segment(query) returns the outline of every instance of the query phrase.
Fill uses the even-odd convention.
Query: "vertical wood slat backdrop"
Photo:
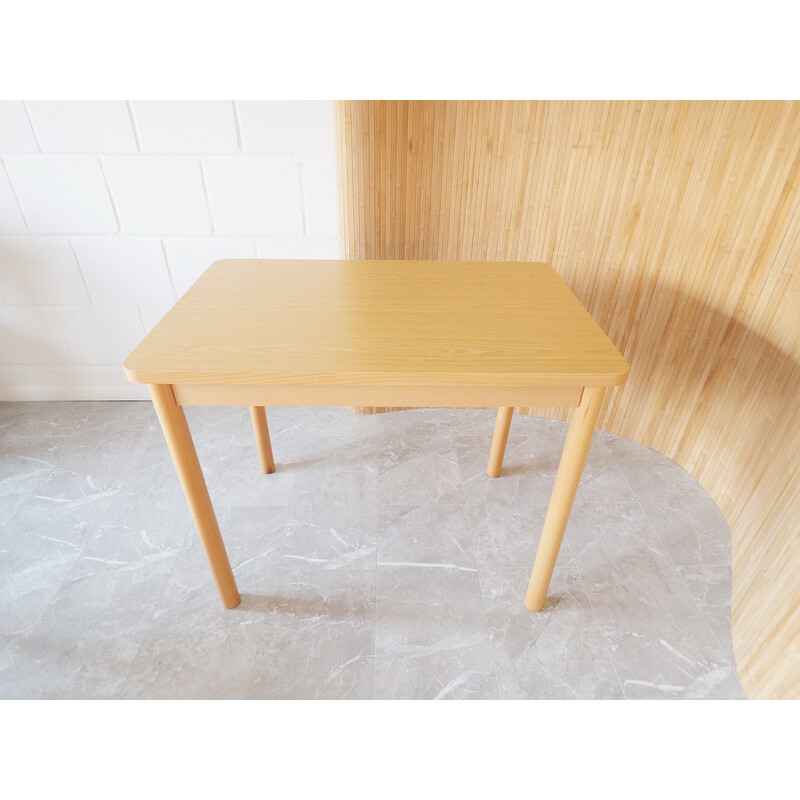
[[[632,365],[627,385],[608,394],[599,427],[658,449],[692,473],[719,505],[731,528],[733,544],[733,639],[739,674],[749,697],[800,698],[800,155],[800,102],[472,101],[342,101],[336,107],[342,258],[541,261],[554,266]],[[524,410],[546,415],[562,413],[549,409]]]

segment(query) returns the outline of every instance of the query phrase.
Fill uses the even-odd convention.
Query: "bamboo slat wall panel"
[[[347,102],[337,104],[342,255],[351,258],[542,261],[553,265],[632,364],[627,386],[610,393],[601,415],[601,428],[656,448],[689,470],[719,504],[731,527],[733,542],[733,636],[740,677],[750,697],[800,698],[800,104],[791,102]]]

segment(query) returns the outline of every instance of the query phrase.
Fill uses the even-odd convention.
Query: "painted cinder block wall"
[[[0,101],[0,399],[145,399],[147,388],[127,383],[120,362],[210,263],[221,257],[300,258],[338,258],[336,174],[332,102],[322,101],[25,101]]]

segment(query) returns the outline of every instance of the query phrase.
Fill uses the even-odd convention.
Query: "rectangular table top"
[[[345,386],[468,386],[551,387],[583,385],[614,386],[625,382],[629,365],[556,272],[548,265],[538,263],[405,261],[320,261],[237,259],[214,262],[123,363],[128,378],[136,383],[290,385],[335,384]]]

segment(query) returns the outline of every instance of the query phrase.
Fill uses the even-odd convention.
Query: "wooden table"
[[[275,471],[264,406],[499,407],[487,472],[499,477],[514,406],[574,407],[525,601],[531,611],[541,611],[606,388],[625,382],[629,365],[554,270],[546,264],[401,261],[220,260],[212,265],[176,304],[123,363],[130,381],[149,384],[152,399],[224,605],[233,609],[240,598],[182,406],[193,405],[250,406],[263,473]]]

